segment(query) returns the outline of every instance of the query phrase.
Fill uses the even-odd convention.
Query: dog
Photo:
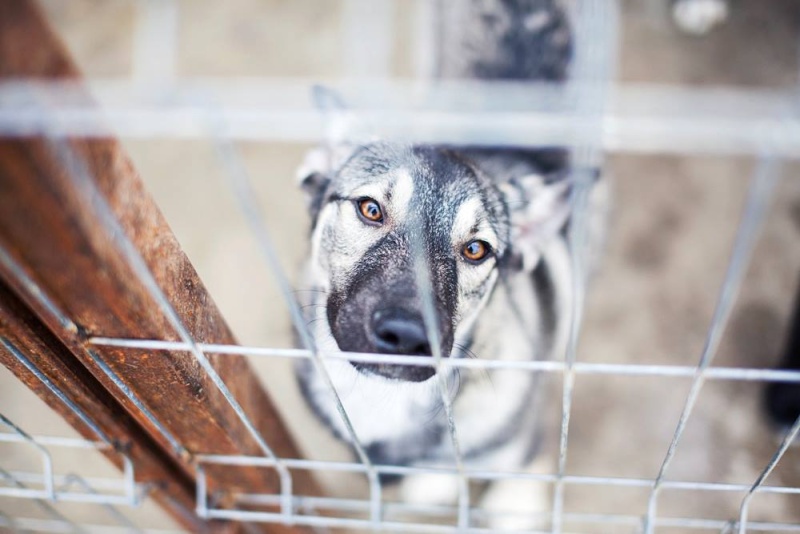
[[[309,153],[297,176],[307,197],[311,220],[311,251],[303,274],[303,308],[315,349],[323,353],[351,352],[398,356],[430,357],[431,366],[326,359],[324,364],[361,444],[372,462],[383,465],[454,465],[453,445],[444,412],[441,382],[451,400],[461,456],[468,468],[515,471],[535,469],[541,422],[536,372],[500,371],[489,377],[433,365],[435,359],[481,358],[512,361],[563,359],[573,311],[573,261],[567,238],[576,172],[590,172],[592,192],[601,190],[598,171],[572,169],[568,151],[559,147],[506,148],[410,145],[377,141],[322,147]],[[573,53],[568,14],[556,0],[471,0],[447,5],[440,42],[438,75],[443,78],[565,81]],[[297,365],[297,378],[305,398],[321,421],[346,443],[352,441],[324,373],[306,359]],[[413,475],[402,480],[403,499],[416,502],[452,502],[459,491],[455,482],[430,475]],[[547,498],[518,491],[505,483],[495,483],[483,498],[484,507],[516,507],[527,512]]]

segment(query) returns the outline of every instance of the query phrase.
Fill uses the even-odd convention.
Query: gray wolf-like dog
[[[348,352],[402,355],[509,360],[562,359],[568,338],[573,294],[570,251],[566,237],[572,214],[570,201],[573,181],[568,152],[557,147],[503,148],[412,145],[376,141],[316,149],[299,172],[312,217],[311,250],[303,281],[306,317],[316,348],[323,353]],[[565,81],[573,53],[568,14],[556,0],[467,0],[445,3],[438,66],[441,78]],[[435,367],[327,359],[325,365],[358,437],[374,463],[396,465],[453,464],[453,451]],[[481,373],[451,369],[445,372],[463,459],[468,468],[513,471],[534,470],[541,424],[536,373],[516,371]],[[326,380],[311,361],[303,361],[296,369],[302,391],[316,414],[341,440],[351,441]],[[498,509],[540,511],[547,501],[534,488],[518,489],[509,480],[490,485],[481,504]],[[457,483],[431,475],[413,475],[401,481],[404,498],[416,502],[452,502],[457,495]],[[431,337],[425,321],[425,302],[415,260],[417,250],[422,250],[436,319]]]

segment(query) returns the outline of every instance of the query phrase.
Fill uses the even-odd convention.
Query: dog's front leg
[[[482,509],[488,512],[488,526],[492,531],[517,530],[537,530],[546,528],[548,516],[551,508],[551,490],[553,484],[526,479],[504,479],[492,483],[489,487],[481,502]],[[552,472],[551,460],[542,457],[537,457],[522,472],[540,474]]]

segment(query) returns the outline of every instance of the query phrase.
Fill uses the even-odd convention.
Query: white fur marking
[[[456,215],[451,231],[451,241],[455,247],[459,247],[472,239],[481,239],[489,243],[493,248],[497,248],[497,237],[488,223],[484,220],[479,220],[482,205],[480,199],[473,197],[461,204]],[[477,223],[477,232],[472,232]]]
[[[414,183],[413,178],[407,169],[400,169],[394,174],[395,178],[392,191],[391,208],[396,218],[401,219],[406,217],[412,196],[414,192]]]

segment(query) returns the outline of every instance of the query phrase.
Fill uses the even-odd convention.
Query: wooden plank
[[[95,336],[177,340],[177,336],[144,283],[136,275],[121,250],[118,236],[111,235],[98,198],[107,205],[195,340],[210,343],[235,343],[233,336],[118,142],[113,139],[68,139],[59,146],[42,138],[0,139],[0,246],[34,283],[34,291],[6,266],[0,275],[65,346],[164,451],[192,475],[191,457],[200,453],[262,455],[260,447],[191,354],[102,347],[88,349],[86,338]],[[63,47],[31,0],[0,1],[0,79],[26,77],[78,79],[80,75]],[[211,362],[251,420],[279,457],[300,457],[298,449],[244,357],[210,356]],[[235,490],[264,493],[278,492],[278,476],[269,470],[208,466],[209,488],[212,493]],[[93,352],[137,397],[186,451],[176,451],[160,429],[113,383],[92,356]],[[293,479],[295,494],[319,495],[317,487],[307,472],[295,472]],[[76,186],[76,174],[86,170],[92,190]],[[69,318],[77,327],[69,327],[53,310]],[[47,295],[51,302],[44,306],[37,292]],[[276,531],[298,531],[277,527]]]
[[[208,524],[194,514],[194,482],[184,469],[167,455],[87,370],[4,284],[0,283],[0,342],[0,362],[62,417],[86,439],[96,441],[101,439],[94,430],[83,421],[73,409],[68,406],[4,344],[9,343],[26,358],[85,414],[89,416],[93,422],[114,445],[114,449],[100,451],[122,471],[122,458],[118,451],[124,451],[133,462],[137,482],[154,485],[151,496],[185,528],[193,532],[205,532],[210,530]]]

